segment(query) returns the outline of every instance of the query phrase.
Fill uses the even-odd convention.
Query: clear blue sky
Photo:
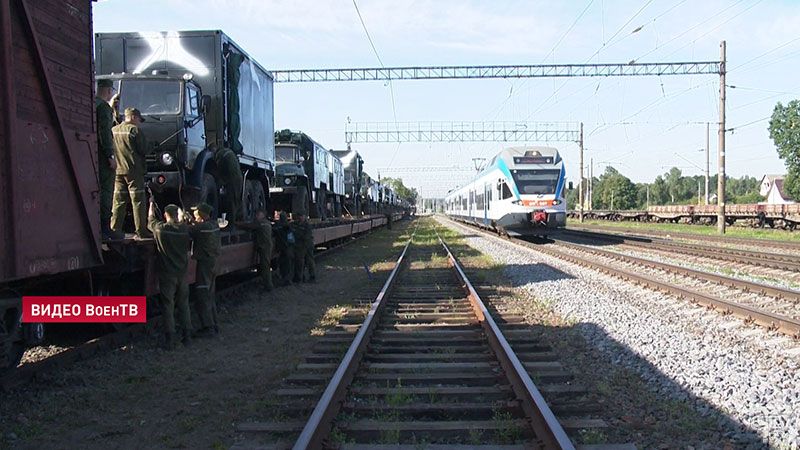
[[[719,41],[727,40],[728,54],[728,89],[727,127],[736,129],[727,135],[728,174],[736,176],[784,172],[766,128],[774,105],[800,97],[800,2],[771,0],[665,0],[651,1],[579,0],[571,1],[355,0],[384,65],[463,65],[613,62],[659,62],[719,59]],[[587,166],[593,157],[596,175],[609,163],[637,182],[646,182],[675,165],[690,175],[701,171],[675,153],[704,167],[705,126],[698,122],[711,122],[712,173],[716,169],[719,76],[708,75],[675,77],[409,81],[394,81],[394,109],[389,86],[381,82],[275,84],[275,128],[302,129],[328,148],[344,148],[344,126],[348,117],[354,122],[385,121],[469,121],[492,120],[521,121],[584,121]],[[94,3],[94,31],[146,31],[222,29],[268,69],[374,67],[379,65],[351,0],[307,1],[273,0],[142,0],[134,2],[111,0]],[[377,168],[472,165],[472,157],[492,157],[505,143],[395,144],[354,144],[366,160],[367,171],[376,176]],[[426,196],[438,196],[464,179],[468,173],[408,173],[383,171],[382,176],[399,176]],[[575,143],[555,143],[568,162],[568,178],[578,179],[578,152]]]

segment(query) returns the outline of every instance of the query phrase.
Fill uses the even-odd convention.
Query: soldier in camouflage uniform
[[[114,147],[117,163],[111,226],[114,231],[122,232],[128,205],[132,202],[134,222],[136,233],[136,240],[151,237],[147,230],[145,202],[146,201],[144,176],[146,171],[145,155],[147,151],[146,141],[143,133],[137,125],[145,120],[137,108],[126,108],[125,113],[125,121],[112,129],[114,140]]]
[[[97,92],[95,101],[98,139],[97,145],[98,155],[98,169],[101,233],[103,240],[124,238],[120,233],[112,233],[110,226],[116,164],[112,132],[114,124],[114,113],[109,103],[113,93],[113,84],[111,80],[98,80],[97,85]]]
[[[158,255],[157,266],[159,281],[161,303],[163,308],[165,329],[165,345],[168,349],[172,349],[175,332],[174,310],[177,304],[183,335],[183,341],[186,346],[191,342],[191,319],[188,301],[188,284],[187,279],[188,257],[191,240],[185,225],[179,221],[179,211],[177,206],[173,204],[167,205],[164,209],[164,221],[157,217],[155,210],[155,203],[151,202],[148,217],[148,228],[153,232],[157,247]]]
[[[192,249],[192,256],[197,262],[196,266],[195,289],[197,300],[197,309],[201,324],[201,328],[196,335],[203,337],[211,337],[218,328],[216,317],[215,290],[215,267],[217,258],[220,253],[221,246],[220,231],[217,221],[211,218],[212,207],[204,202],[192,208],[193,214],[192,223],[189,228],[189,233],[193,240]]]
[[[256,221],[252,223],[240,223],[237,225],[241,228],[253,230],[255,244],[256,250],[259,256],[259,273],[261,274],[264,291],[270,292],[273,288],[273,283],[271,269],[271,262],[273,242],[272,239],[272,224],[266,218],[266,214],[262,209],[256,212]]]
[[[288,222],[288,216],[286,212],[281,212],[279,216],[276,232],[276,249],[279,254],[279,259],[278,264],[280,276],[280,281],[281,285],[290,285],[294,276],[295,238],[292,225]]]
[[[227,148],[219,149],[213,144],[208,147],[214,153],[218,179],[221,185],[225,186],[226,196],[226,205],[225,210],[229,215],[228,220],[235,221],[241,216],[241,203],[243,184],[243,177],[237,155],[231,150]]]
[[[294,282],[309,281],[314,282],[316,277],[315,270],[315,263],[313,255],[314,247],[313,236],[313,232],[309,222],[304,214],[298,214],[296,220],[293,224],[293,229],[296,241],[295,252]],[[309,279],[305,280],[304,277],[306,268],[308,268]]]

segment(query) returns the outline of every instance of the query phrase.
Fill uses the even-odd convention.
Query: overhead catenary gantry
[[[576,122],[519,122],[497,121],[423,121],[421,122],[374,122],[350,123],[345,125],[345,140],[348,144],[353,143],[424,142],[528,142],[532,141],[547,142],[551,141],[574,142],[579,141],[579,128]]]
[[[625,76],[720,75],[719,168],[718,209],[717,229],[721,234],[725,232],[725,83],[726,61],[725,41],[722,40],[720,61],[704,61],[641,63],[633,61],[625,63],[565,64],[442,66],[387,67],[329,69],[308,69],[272,70],[275,83],[350,81],[383,81],[406,80],[456,79],[529,78],[606,77]],[[581,123],[577,141],[580,146],[580,178],[583,182],[583,124]],[[579,192],[579,208],[580,220],[583,221],[583,188]],[[456,141],[452,139],[422,142],[441,142]],[[514,134],[504,141],[517,140]],[[397,140],[371,141],[374,142],[399,142]],[[538,139],[522,139],[532,141]]]

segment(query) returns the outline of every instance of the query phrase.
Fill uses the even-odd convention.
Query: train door
[[[483,213],[484,225],[488,225],[488,218],[489,198],[489,189],[488,185],[484,182],[483,189]]]

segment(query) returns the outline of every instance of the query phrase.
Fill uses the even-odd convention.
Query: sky
[[[785,103],[800,97],[800,2],[772,0],[575,0],[571,1],[363,0],[292,1],[288,0],[140,0],[133,3],[114,0],[94,2],[94,32],[222,29],[267,70],[288,69],[455,65],[542,64],[719,61],[721,40],[727,41],[726,174],[757,177],[785,171],[768,133],[768,120],[777,102]],[[719,75],[646,77],[497,79],[292,83],[275,83],[275,129],[302,130],[329,149],[344,149],[346,123],[442,121],[584,122],[585,167],[593,161],[595,177],[609,164],[636,182],[647,182],[677,166],[686,175],[702,175],[705,165],[706,123],[710,123],[711,173],[718,172]],[[353,143],[365,160],[366,171],[375,177],[399,177],[426,197],[439,197],[473,175],[469,171],[424,172],[421,167],[473,167],[473,158],[490,158],[505,146],[546,145],[557,147],[567,163],[567,178],[577,183],[579,171],[578,145],[573,142],[486,142],[448,143]]]

